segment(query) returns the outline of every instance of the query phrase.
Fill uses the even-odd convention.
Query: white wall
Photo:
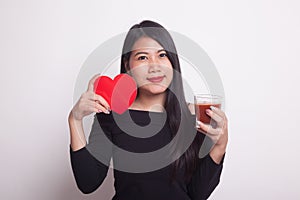
[[[300,62],[297,57],[300,51],[300,3],[295,0],[262,0],[194,1],[179,2],[154,0],[145,2],[137,1],[75,1],[1,0],[0,5],[0,66],[0,83],[1,99],[0,103],[1,135],[0,199],[41,199],[45,200],[80,199],[108,199],[113,195],[111,175],[100,189],[92,195],[83,196],[77,189],[71,172],[68,148],[69,141],[67,116],[73,104],[73,91],[77,75],[83,63],[90,53],[102,43],[113,36],[128,30],[131,25],[145,19],[155,19],[167,28],[182,33],[199,44],[213,60],[222,78],[226,96],[226,111],[230,124],[230,140],[220,185],[209,199],[299,199],[300,159],[298,146],[300,138],[298,128],[300,116],[299,93]]]

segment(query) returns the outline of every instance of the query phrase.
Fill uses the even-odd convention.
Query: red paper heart
[[[137,88],[136,83],[132,77],[126,74],[118,74],[113,81],[110,77],[106,76],[101,76],[96,79],[94,83],[94,90],[96,94],[100,95],[107,101],[110,106],[111,110],[119,114],[123,113],[131,106],[135,99],[137,94]]]

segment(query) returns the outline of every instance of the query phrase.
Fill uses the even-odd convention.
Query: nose
[[[149,63],[148,67],[149,65],[148,69],[149,73],[154,72],[160,72],[161,70],[160,64],[158,59],[154,56],[152,56],[150,60],[149,58]]]
[[[149,73],[160,72],[161,70],[161,69],[158,63],[151,63],[150,65],[149,63],[148,71]]]

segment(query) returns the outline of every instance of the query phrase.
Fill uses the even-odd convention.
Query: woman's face
[[[138,39],[133,46],[129,62],[130,73],[136,81],[139,89],[139,93],[145,93],[149,95],[159,94],[165,92],[172,80],[173,76],[173,70],[171,62],[167,56],[166,52],[160,44],[154,40],[148,37],[143,37]]]

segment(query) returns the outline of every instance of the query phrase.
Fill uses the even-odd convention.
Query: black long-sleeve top
[[[200,200],[207,199],[219,183],[220,177],[222,171],[224,156],[220,164],[216,164],[212,159],[209,154],[202,158],[198,158],[197,167],[189,183],[184,182],[184,170],[178,170],[176,176],[177,178],[175,182],[170,182],[171,164],[165,166],[159,167],[155,170],[147,167],[149,165],[144,165],[141,160],[134,160],[128,155],[124,156],[122,150],[141,154],[158,150],[162,148],[172,140],[169,127],[166,122],[162,127],[165,117],[164,113],[133,110],[129,110],[121,115],[114,113],[109,115],[101,113],[95,115],[93,124],[87,146],[79,150],[74,151],[70,148],[71,163],[73,172],[78,188],[85,194],[95,191],[102,183],[107,175],[109,163],[111,158],[113,159],[115,181],[114,186],[116,192],[112,200],[155,200],[192,200]],[[146,129],[140,129],[136,127],[137,125],[141,127],[147,127]],[[151,127],[147,126],[151,122]]]

